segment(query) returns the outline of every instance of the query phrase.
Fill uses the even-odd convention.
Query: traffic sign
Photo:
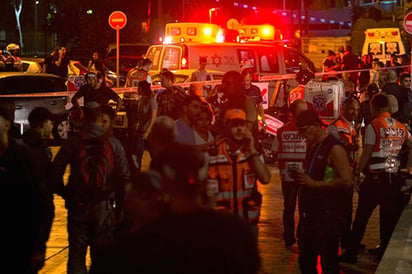
[[[412,12],[409,12],[404,18],[403,22],[403,26],[406,31],[411,35],[412,35]]]
[[[111,13],[108,19],[108,22],[111,27],[116,30],[120,30],[120,29],[124,28],[127,22],[127,18],[125,14],[123,12],[119,11],[115,11]]]

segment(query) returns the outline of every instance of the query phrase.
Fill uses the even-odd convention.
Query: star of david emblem
[[[321,112],[325,110],[326,108],[326,96],[322,95],[315,95],[313,98],[313,107],[317,112]]]
[[[376,55],[377,54],[381,52],[380,45],[379,43],[373,43],[375,44],[370,44],[370,52]]]
[[[212,60],[212,64],[216,66],[218,68],[221,64],[222,66],[222,58],[221,56],[217,56],[217,54],[213,55],[215,56],[211,56]]]
[[[388,53],[393,54],[395,52],[397,52],[397,43],[387,43],[386,46],[387,47],[387,51]]]

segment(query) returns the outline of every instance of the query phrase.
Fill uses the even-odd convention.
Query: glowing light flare
[[[212,28],[206,27],[204,28],[203,29],[203,34],[209,36],[213,35],[212,34]]]
[[[217,43],[221,43],[225,42],[225,37],[222,30],[219,30],[216,37],[216,41]]]
[[[171,44],[173,40],[171,36],[167,36],[164,38],[164,42],[162,43],[167,44]]]
[[[273,35],[273,31],[272,28],[268,27],[270,26],[266,26],[262,28],[262,33],[264,36],[268,36]]]

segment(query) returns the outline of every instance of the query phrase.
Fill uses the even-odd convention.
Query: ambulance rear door
[[[397,28],[372,28],[365,31],[365,41],[362,50],[362,55],[372,54],[373,58],[377,58],[384,63],[390,60],[390,56],[393,54],[401,55],[405,54],[405,50],[400,34],[400,30]]]
[[[149,73],[152,76],[160,73],[162,69],[177,70],[181,69],[182,58],[183,54],[183,47],[179,45],[153,45],[149,47],[149,48],[146,54],[146,58],[149,58],[153,63],[152,67]]]

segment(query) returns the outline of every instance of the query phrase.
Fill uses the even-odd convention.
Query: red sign
[[[115,11],[111,13],[108,19],[108,22],[111,27],[116,30],[120,30],[120,29],[124,28],[127,22],[127,18],[125,14],[123,12],[119,11]]]
[[[411,35],[412,35],[412,12],[409,13],[404,17],[403,24],[405,30]]]

